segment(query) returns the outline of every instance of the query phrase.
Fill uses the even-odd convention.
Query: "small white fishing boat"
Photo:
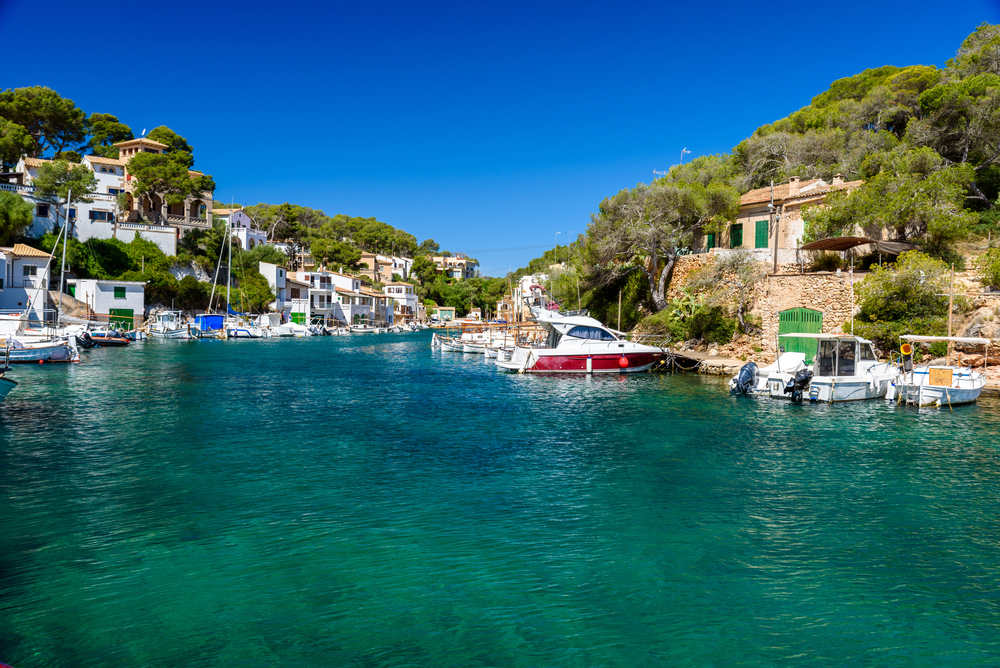
[[[377,329],[373,326],[368,324],[354,324],[349,328],[352,333],[375,333]]]
[[[796,359],[779,356],[779,361],[785,358],[788,369],[767,367],[767,376],[748,383],[745,378],[751,374],[750,364],[746,365],[730,383],[731,391],[750,394],[765,394],[772,398],[798,400],[807,398],[812,402],[828,403],[883,398],[897,373],[896,367],[887,362],[878,362],[872,342],[858,336],[839,334],[790,333],[781,335],[782,338],[808,338],[817,341],[817,353],[811,366],[794,364]]]
[[[898,405],[930,406],[952,406],[973,403],[977,401],[986,383],[985,373],[976,372],[970,367],[964,367],[953,365],[912,365],[912,354],[904,353],[898,376],[888,390],[886,397],[890,402],[896,401]],[[948,342],[984,346],[984,369],[986,363],[990,341],[984,338],[906,335],[900,338],[910,343]]]
[[[464,353],[481,354],[485,354],[485,345],[479,344],[463,341],[462,346],[463,346],[462,350]]]
[[[182,312],[178,311],[165,311],[157,314],[156,319],[149,327],[148,332],[150,336],[155,338],[176,339],[193,339],[197,337],[192,330],[192,324],[182,322]]]
[[[499,347],[484,346],[484,354],[486,359],[496,359],[498,355],[499,351]]]

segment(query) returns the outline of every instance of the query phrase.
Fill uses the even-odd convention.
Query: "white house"
[[[127,223],[118,218],[118,195],[124,191],[124,161],[86,155],[80,164],[94,172],[98,182],[95,192],[89,195],[90,203],[76,203],[69,207],[62,206],[58,212],[53,205],[35,199],[33,183],[40,167],[50,161],[43,159],[22,157],[15,170],[24,174],[25,186],[0,183],[0,188],[17,192],[35,207],[33,223],[26,234],[36,238],[53,231],[58,221],[60,226],[65,225],[67,217],[72,225],[72,235],[82,242],[92,238],[103,239],[117,238],[127,243],[134,239],[136,233],[155,244],[168,255],[176,255],[177,228],[166,225],[153,225],[143,222]]]
[[[47,292],[50,285],[50,254],[23,244],[16,244],[12,247],[0,247],[0,309],[5,313],[22,313],[28,308],[30,320],[54,320],[54,314],[46,314]]]
[[[86,303],[94,314],[108,316],[110,322],[116,322],[130,329],[139,326],[144,315],[144,282],[113,280],[77,279],[68,281],[70,294],[79,301]]]
[[[394,322],[404,324],[417,319],[418,303],[418,299],[415,293],[413,285],[406,283],[394,282],[387,285],[383,288],[383,293],[392,299],[394,303]]]
[[[233,231],[233,235],[237,240],[241,248],[249,250],[259,245],[267,244],[267,235],[265,231],[257,229],[255,224],[251,217],[241,210],[234,210],[228,217],[228,221]]]

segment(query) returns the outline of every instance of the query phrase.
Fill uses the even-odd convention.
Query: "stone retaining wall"
[[[850,274],[844,273],[840,276],[831,273],[813,274],[790,273],[767,276],[752,311],[762,318],[761,348],[774,354],[779,324],[779,313],[791,308],[802,307],[823,312],[823,333],[832,332],[851,317],[851,291]]]

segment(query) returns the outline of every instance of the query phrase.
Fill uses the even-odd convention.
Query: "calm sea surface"
[[[429,333],[229,342],[150,342],[121,350],[87,350],[78,366],[19,366],[10,375],[22,383],[0,407],[0,660],[19,668],[85,666],[994,666],[1000,661],[1000,407],[993,399],[951,411],[896,409],[879,402],[815,406],[730,398],[721,379],[660,375],[602,378],[517,376],[498,373],[477,356],[431,351]]]

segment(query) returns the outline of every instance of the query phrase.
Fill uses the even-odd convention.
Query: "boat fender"
[[[628,365],[628,361],[627,357],[623,355],[619,360],[619,365],[621,369],[625,369]]]
[[[43,364],[44,362],[44,360],[40,359],[39,360],[39,364]]]

